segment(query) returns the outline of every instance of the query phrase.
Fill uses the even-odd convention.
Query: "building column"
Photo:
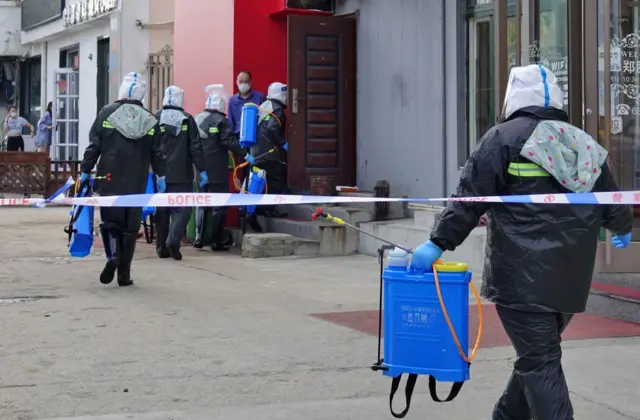
[[[203,90],[207,84],[223,83],[229,95],[233,92],[234,80],[233,68],[234,64],[234,29],[234,0],[180,0],[175,2],[174,45],[174,83],[185,91],[185,109],[189,112],[196,113],[202,109],[206,96]],[[255,43],[261,43],[260,34],[255,34]]]

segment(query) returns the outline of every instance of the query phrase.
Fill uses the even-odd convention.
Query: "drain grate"
[[[6,305],[22,303],[50,299],[55,299],[59,296],[27,296],[25,297],[0,297],[0,305]]]

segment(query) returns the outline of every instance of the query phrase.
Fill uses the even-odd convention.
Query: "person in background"
[[[252,103],[256,105],[260,105],[265,101],[265,97],[263,93],[251,89],[252,77],[251,73],[247,71],[241,71],[237,76],[237,81],[238,93],[230,98],[228,108],[228,119],[231,130],[235,135],[239,135],[242,108],[247,103]]]
[[[16,106],[10,106],[9,113],[6,118],[4,124],[4,130],[7,137],[6,151],[24,151],[25,147],[22,133],[25,126],[29,128],[31,137],[34,135],[34,127],[25,119],[19,116]]]
[[[102,108],[92,126],[89,135],[89,145],[85,151],[81,167],[82,174],[80,178],[82,182],[88,180],[93,169],[97,162],[95,190],[99,195],[112,195],[145,194],[148,180],[150,164],[157,178],[157,189],[160,194],[166,191],[165,173],[166,161],[160,139],[160,128],[154,115],[143,107],[142,101],[146,92],[146,82],[136,73],[129,73],[124,79],[120,87],[117,101]],[[100,212],[102,223],[100,227],[107,261],[100,277],[101,284],[108,284],[112,282],[117,271],[118,286],[132,286],[130,271],[142,218],[142,207],[101,207]]]
[[[430,240],[416,248],[412,260],[412,267],[427,271],[444,251],[454,251],[476,226],[481,215],[488,213],[488,232],[482,291],[483,295],[494,303],[500,320],[516,352],[514,368],[505,390],[494,408],[492,420],[532,419],[539,420],[573,420],[573,409],[561,362],[561,336],[574,314],[584,312],[592,279],[601,226],[613,232],[613,243],[616,248],[626,248],[630,243],[633,220],[630,205],[564,205],[518,204],[449,201],[441,217],[431,233]],[[473,197],[618,191],[618,187],[606,162],[608,153],[587,133],[568,123],[568,115],[563,109],[563,92],[557,84],[555,75],[541,64],[512,68],[505,97],[504,120],[486,133],[464,167],[455,197]]]
[[[39,152],[49,153],[49,147],[51,147],[53,126],[52,121],[52,102],[49,102],[46,110],[38,122],[38,130],[36,139],[35,144]]]
[[[206,102],[204,111],[194,117],[200,133],[205,162],[205,166],[208,179],[202,179],[200,183],[203,188],[204,192],[215,193],[229,193],[229,152],[242,157],[251,164],[255,163],[253,157],[241,148],[236,138],[233,134],[225,113],[224,86],[219,85],[209,85],[205,90],[209,95]],[[206,213],[211,211],[211,250],[216,251],[225,251],[229,249],[224,240],[224,229],[227,207],[204,208],[198,207],[196,234],[193,246],[198,249],[203,247],[202,240],[206,227]]]
[[[256,150],[255,154],[261,157],[259,167],[266,170],[268,194],[285,194],[287,189],[287,158],[288,144],[285,137],[286,121],[285,110],[287,106],[287,85],[280,82],[273,82],[268,89],[267,101],[260,105]],[[261,213],[268,217],[284,217],[287,215],[279,212],[277,208],[269,206],[259,207]],[[254,231],[261,232],[262,228],[258,222],[257,212],[250,216],[247,222]]]
[[[193,165],[198,170],[203,183],[207,183],[207,175],[205,171],[204,158],[198,128],[193,117],[183,110],[184,98],[184,91],[176,86],[169,86],[165,91],[163,102],[163,108],[156,115],[160,125],[162,147],[166,158],[166,175],[167,193],[192,192],[192,184],[194,176]],[[182,260],[180,245],[191,215],[191,207],[158,207],[155,214],[157,252],[158,258],[166,258],[171,257],[176,260]]]

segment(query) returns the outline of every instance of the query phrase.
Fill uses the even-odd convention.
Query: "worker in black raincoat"
[[[164,176],[166,161],[161,147],[157,122],[153,114],[144,108],[142,102],[146,92],[145,81],[136,73],[130,73],[124,79],[121,85],[117,102],[104,107],[99,113],[91,128],[89,135],[89,145],[85,151],[81,167],[82,174],[81,181],[87,180],[97,163],[95,191],[102,196],[136,194],[145,194],[147,185],[150,165],[157,177],[157,187],[159,192],[164,192],[166,185]],[[133,285],[130,274],[131,266],[142,217],[142,207],[101,207],[100,211],[102,223],[100,227],[107,258],[107,262],[100,276],[100,283],[107,284],[112,282],[117,271],[118,283],[121,287]]]
[[[200,181],[203,191],[211,193],[229,193],[229,151],[235,156],[243,158],[250,163],[254,162],[253,157],[244,151],[233,133],[225,112],[226,103],[223,85],[210,85],[205,89],[209,94],[203,111],[194,117],[200,134],[202,147],[204,155],[205,167],[208,179]],[[213,208],[198,208],[196,232],[196,237],[193,245],[196,249],[204,247],[202,242],[206,226],[207,213],[211,212],[211,250],[216,251],[227,251],[230,246],[229,238],[225,237],[224,231],[227,207],[215,207]]]
[[[194,166],[200,175],[201,182],[206,184],[207,176],[198,128],[193,116],[184,111],[183,107],[184,99],[184,91],[176,86],[169,86],[165,91],[163,102],[163,108],[156,114],[160,127],[160,136],[164,153],[166,157],[166,175],[167,193],[193,192]],[[161,207],[156,210],[155,215],[157,254],[160,258],[167,258],[171,257],[176,260],[182,260],[180,248],[192,211],[190,207]]]
[[[285,194],[287,190],[287,160],[288,144],[285,133],[286,126],[287,86],[280,82],[274,82],[268,87],[267,100],[260,107],[256,150],[254,154],[260,157],[259,168],[266,171],[267,183],[267,194]],[[257,220],[257,215],[262,214],[268,217],[286,217],[285,213],[279,212],[275,206],[260,206],[259,212],[255,212],[249,217],[248,222],[251,228],[259,233],[263,230]]]
[[[481,215],[488,213],[488,233],[482,292],[485,297],[495,303],[498,314],[517,354],[513,372],[504,393],[494,408],[492,420],[572,420],[573,410],[561,363],[561,335],[574,314],[585,311],[591,282],[600,228],[604,227],[614,233],[614,245],[619,248],[627,247],[631,239],[632,221],[631,208],[623,205],[513,204],[450,201],[447,205],[428,242],[417,248],[411,265],[421,269],[429,268],[444,252],[456,249],[476,226]],[[563,110],[563,91],[557,86],[555,76],[541,64],[512,69],[505,100],[504,121],[487,132],[465,165],[455,197],[470,197],[617,191],[617,186],[606,163],[607,151],[585,132],[567,123],[569,117]]]

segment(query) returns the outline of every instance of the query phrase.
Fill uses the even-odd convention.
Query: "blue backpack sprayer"
[[[429,390],[434,402],[449,402],[455,399],[466,380],[470,378],[470,366],[479,346],[483,327],[483,317],[479,294],[471,281],[471,276],[467,264],[461,263],[437,261],[431,271],[416,270],[409,267],[409,255],[412,251],[376,236],[329,214],[318,208],[312,216],[313,221],[320,218],[345,226],[385,243],[379,248],[380,276],[377,361],[370,367],[375,371],[382,371],[384,375],[392,378],[389,403],[392,415],[396,418],[404,418],[408,413],[418,375],[429,375]],[[475,345],[468,357],[464,347],[468,345],[469,287],[477,300],[480,325]],[[405,391],[406,408],[397,414],[393,409],[393,399],[398,389],[403,373],[408,375]],[[436,387],[438,381],[454,383],[449,394],[444,400],[438,397]],[[385,269],[385,252],[390,250]],[[384,358],[381,357],[384,336]]]
[[[243,106],[241,114],[239,140],[240,146],[249,153],[250,149],[256,145],[259,113],[261,109],[258,105],[252,103],[248,103]],[[236,185],[236,189],[241,192],[251,194],[261,194],[266,193],[267,185],[267,175],[265,171],[255,166],[252,167],[246,162],[235,168],[235,172],[242,167],[246,168],[243,175],[244,181],[241,186]],[[255,205],[241,207],[244,216],[242,225],[243,235],[246,231],[246,219],[255,213],[256,209]],[[276,150],[272,149],[267,152],[254,158],[256,162],[268,154]],[[237,175],[234,173],[234,181]]]
[[[71,257],[83,258],[89,255],[91,251],[93,243],[94,215],[95,208],[91,206],[74,205],[70,212],[70,218],[69,225],[64,230],[68,237],[68,246]],[[94,179],[90,178],[81,183],[77,182],[74,197],[91,197],[93,192],[93,185]]]

